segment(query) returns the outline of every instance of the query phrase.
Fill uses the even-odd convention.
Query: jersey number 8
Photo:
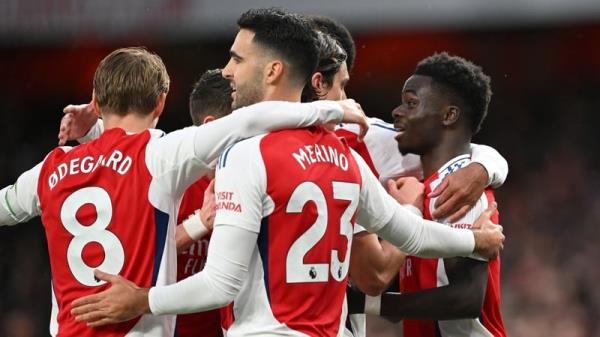
[[[115,234],[106,229],[111,222],[113,208],[109,194],[103,189],[98,187],[87,187],[76,191],[66,198],[61,208],[61,221],[67,231],[73,235],[67,249],[67,259],[70,270],[77,281],[86,286],[98,286],[107,282],[94,279],[93,269],[98,269],[111,274],[119,274],[124,264],[124,249],[120,241]],[[97,242],[103,248],[105,255],[103,262],[98,267],[91,267],[87,265],[82,256],[84,247],[91,242]],[[80,223],[76,216],[77,211],[86,204],[92,204],[96,208],[97,218],[91,225],[87,226]]]

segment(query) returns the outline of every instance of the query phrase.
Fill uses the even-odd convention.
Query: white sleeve
[[[399,204],[390,196],[386,192],[361,158],[354,153],[360,168],[362,179],[362,184],[360,194],[360,202],[357,221],[368,230],[377,234],[384,239],[395,245],[406,254],[422,257],[441,257],[466,256],[472,253],[475,247],[473,231],[466,229],[457,229],[441,226],[437,223],[420,218]]]
[[[209,245],[206,265],[202,271],[176,283],[166,286],[154,287],[150,289],[148,297],[151,312],[156,315],[177,314],[204,311],[222,307],[230,303],[238,293],[244,283],[248,273],[248,267],[256,245],[258,234],[238,227],[225,225],[215,225]]]
[[[225,224],[240,227],[252,232],[258,233],[265,210],[270,207],[266,193],[266,171],[259,147],[262,136],[258,136],[236,144],[230,148],[220,157],[215,179],[215,194],[217,211],[215,218],[215,224]]]
[[[99,138],[104,131],[104,125],[102,119],[98,119],[96,122],[90,129],[83,137],[77,139],[77,143],[83,144],[96,139]]]
[[[27,221],[40,214],[39,200],[37,194],[38,178],[43,162],[41,162],[33,168],[23,173],[17,180],[14,185],[7,186],[0,191],[0,226],[7,225],[13,225]]]
[[[484,192],[474,206],[470,208],[468,212],[460,219],[450,224],[445,218],[442,223],[450,227],[457,228],[471,228],[480,215],[486,210],[489,205],[488,195]],[[488,259],[483,257],[475,253],[473,253],[466,256],[467,257],[483,261],[488,261]],[[433,198],[430,203],[431,207],[434,208],[435,202],[438,198]]]
[[[318,101],[311,103],[297,103],[289,102],[269,101],[259,103],[236,110],[230,115],[197,127],[191,127],[170,133],[164,137],[156,139],[149,143],[146,154],[146,160],[153,177],[157,177],[166,183],[167,190],[179,196],[192,183],[209,171],[210,164],[219,154],[229,146],[243,139],[278,129],[304,127],[341,120],[343,116],[342,108],[338,103],[331,101]]]
[[[495,188],[502,186],[506,179],[508,174],[508,164],[504,157],[500,153],[490,146],[483,145],[471,144],[471,162],[476,162],[482,165],[488,173],[488,186]]]

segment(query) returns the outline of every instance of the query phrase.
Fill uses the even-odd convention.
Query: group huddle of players
[[[344,89],[355,61],[354,40],[344,26],[327,17],[308,17],[278,9],[251,9],[238,18],[239,31],[230,50],[231,57],[225,68],[206,71],[194,86],[188,102],[194,126],[166,134],[154,128],[164,109],[170,80],[160,57],[142,48],[118,48],[99,63],[94,78],[94,93],[90,104],[66,107],[60,130],[59,143],[77,139],[81,145],[56,147],[41,163],[21,175],[14,184],[0,190],[0,225],[14,225],[41,215],[47,238],[51,266],[53,306],[49,333],[54,336],[365,336],[365,313],[403,321],[404,336],[505,336],[500,307],[499,256],[504,240],[491,188],[501,187],[509,171],[505,159],[492,148],[470,143],[484,120],[491,97],[490,80],[479,67],[460,57],[439,53],[423,59],[405,83],[391,124],[365,116],[359,104],[347,98]]]

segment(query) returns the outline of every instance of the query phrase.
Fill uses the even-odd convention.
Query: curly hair
[[[483,73],[482,68],[463,58],[456,56],[452,56],[445,52],[437,53],[420,61],[415,70],[414,74],[428,76],[433,78],[434,82],[449,94],[458,100],[457,104],[462,105],[462,110],[466,112],[466,116],[469,121],[472,134],[476,134],[480,129],[484,119],[485,119],[492,94],[490,77]]]
[[[319,54],[316,42],[317,39],[316,34],[308,20],[304,16],[277,8],[251,9],[242,14],[237,22],[238,26],[242,29],[247,29],[255,33],[253,41],[270,50],[290,64],[290,72],[303,85],[309,80],[315,69],[317,64]]]

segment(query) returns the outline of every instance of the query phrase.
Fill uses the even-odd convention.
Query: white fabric
[[[37,192],[38,178],[42,163],[39,164],[22,174],[13,185],[8,186],[0,190],[0,226],[7,225],[13,225],[27,221],[40,214],[39,204],[39,200],[37,196]]]
[[[487,186],[494,188],[498,188],[503,185],[507,177],[509,169],[508,168],[508,164],[504,157],[502,157],[498,151],[489,146],[483,145],[471,144],[471,155],[472,161],[480,164],[485,168],[488,173],[488,179]]]
[[[196,241],[200,239],[209,232],[209,230],[206,225],[202,222],[201,210],[197,210],[183,221],[182,225],[184,229],[187,234],[192,240]]]
[[[375,296],[374,296],[365,295],[365,306],[364,310],[365,314],[375,315],[378,316],[380,315],[381,307],[381,295]]]
[[[438,219],[438,222],[454,228],[471,228],[474,223],[481,214],[488,208],[489,202],[485,193],[483,193],[475,204],[463,217],[452,223],[445,219]],[[437,178],[430,182],[429,186],[433,190],[440,184],[447,175],[470,164],[471,160],[469,155],[461,155],[452,159],[442,166],[437,172]],[[431,198],[429,205],[429,214],[432,214],[435,210],[435,204],[438,198]],[[466,256],[477,260],[488,261],[488,259],[484,258],[477,254],[473,253]]]
[[[236,226],[216,224],[212,234],[208,250],[208,257],[204,270],[172,285],[151,288],[149,294],[149,302],[152,313],[157,315],[186,313],[220,308],[230,303],[240,290],[248,274],[248,266],[254,250],[258,234]]]

